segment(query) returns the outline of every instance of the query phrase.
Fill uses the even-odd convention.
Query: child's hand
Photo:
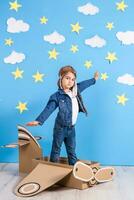
[[[39,122],[37,121],[31,121],[33,122],[29,122],[25,125],[28,126],[35,126],[39,125]]]
[[[99,76],[99,72],[97,70],[94,74],[95,81],[96,80],[98,80]]]

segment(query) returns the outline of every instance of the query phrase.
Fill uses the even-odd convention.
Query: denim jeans
[[[77,159],[75,151],[76,146],[75,133],[75,129],[74,125],[73,127],[63,127],[57,124],[56,124],[54,128],[53,138],[52,147],[50,158],[50,161],[53,162],[58,162],[59,160],[60,153],[61,149],[61,147],[64,141],[64,143],[66,148],[68,159],[69,165],[74,165],[76,163]]]

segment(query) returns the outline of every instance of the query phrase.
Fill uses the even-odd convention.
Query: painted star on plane
[[[41,19],[40,17],[40,23],[43,24],[47,24],[48,20],[44,15]]]
[[[6,39],[5,40],[5,45],[10,46],[14,43],[12,39],[10,38]]]
[[[78,46],[76,45],[72,45],[70,49],[71,52],[76,53],[78,50],[79,52]]]
[[[113,22],[108,22],[106,26],[106,27],[108,30],[112,30],[114,27]]]
[[[112,52],[113,53],[109,52],[108,52],[107,56],[104,58],[110,62],[108,63],[112,63],[112,62],[117,60],[117,58],[116,53]]]
[[[10,6],[10,10],[15,10],[17,13],[18,9],[22,7],[22,5],[17,2],[17,0],[13,2],[9,2]]]
[[[92,61],[87,60],[86,62],[85,60],[84,66],[88,69],[92,67]]]
[[[35,80],[35,82],[43,82],[43,78],[44,74],[42,74],[37,71],[37,73],[32,76]]]
[[[129,5],[125,4],[124,0],[120,2],[117,2],[116,5],[116,9],[124,12],[125,10],[128,6]]]
[[[121,94],[123,95],[117,95],[118,100],[117,103],[123,105],[125,105],[128,100],[128,98],[126,98],[125,94]]]
[[[25,110],[29,110],[27,108],[27,103],[26,103],[18,102],[20,103],[16,106],[17,107],[15,108],[19,110],[20,114],[24,112]]]
[[[22,75],[24,71],[21,70],[17,67],[16,71],[12,72],[13,76],[14,76],[15,80],[19,78],[23,78],[23,75]]]
[[[79,32],[82,28],[79,23],[78,21],[76,24],[71,24],[72,30],[72,32],[77,32],[75,33],[79,34]]]
[[[107,81],[108,77],[107,73],[101,73],[101,79],[105,81],[106,79]]]
[[[55,59],[56,61],[58,54],[59,56],[59,52],[57,52],[55,48],[47,53],[49,54],[49,59]]]

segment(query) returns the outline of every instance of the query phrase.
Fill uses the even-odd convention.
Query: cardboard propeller
[[[92,168],[89,166],[79,161],[74,165],[73,172],[73,174],[75,178],[80,180],[83,181],[87,182],[94,178],[94,174]]]
[[[96,181],[99,183],[101,183],[113,180],[113,178],[115,175],[115,171],[113,167],[103,167],[105,168],[101,168],[96,172],[95,177]]]
[[[93,184],[92,181],[93,180],[95,185],[96,182],[100,183],[110,181],[112,180],[114,175],[115,175],[115,171],[113,167],[106,167],[98,169],[95,169],[95,170],[91,168],[91,167],[86,164],[83,163],[79,161],[75,163],[73,170],[73,174],[75,178],[81,180],[81,181],[90,182],[91,180],[91,185]]]

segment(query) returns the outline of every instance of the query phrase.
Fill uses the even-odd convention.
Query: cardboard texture
[[[71,173],[65,177],[60,181],[57,183],[63,186],[73,188],[80,189],[82,189],[80,190],[85,189],[89,187],[89,183],[85,182],[82,181],[75,178],[73,174],[73,170],[74,166],[68,165],[67,162],[67,158],[61,157],[59,161],[59,163],[55,163],[49,162],[49,157],[45,157],[41,159],[33,159],[33,170],[38,164],[39,163],[43,163],[47,165],[60,166],[63,168],[67,168],[72,169],[72,173]],[[84,163],[89,166],[93,169],[97,169],[97,171],[100,167],[100,164],[97,162],[86,161],[82,160],[82,162],[86,162]],[[91,180],[90,186],[97,183],[93,180]]]
[[[53,165],[46,164],[42,163],[39,163],[28,176],[25,177],[18,185],[15,190],[16,195],[19,196],[31,196],[35,195],[53,185],[70,173],[72,170],[73,169],[69,168],[62,167],[58,165],[57,166]]]
[[[88,182],[92,179],[94,178],[94,174],[92,169],[90,165],[89,167],[88,165],[83,163],[79,161],[74,165],[73,170],[73,174],[76,179],[83,181]]]
[[[104,167],[106,168],[102,168],[97,171],[95,175],[95,178],[98,183],[106,182],[112,180],[115,175],[115,171],[113,167]]]
[[[92,168],[86,164],[83,163],[79,161],[74,165],[73,172],[73,174],[75,178],[82,181],[89,182],[94,178],[96,181],[96,182],[100,183],[105,182],[112,180],[114,175],[115,175],[115,172],[113,168],[111,167],[109,167],[101,168],[93,172]]]
[[[38,142],[37,141],[27,129],[21,126],[18,126],[18,136],[19,152],[19,172],[23,173],[27,173],[31,172],[33,168],[32,167],[32,159],[35,158],[41,158],[42,156],[42,150]],[[26,144],[24,145],[20,145],[21,143]]]
[[[61,158],[60,163],[53,163],[48,161],[49,159],[49,157],[44,157],[46,158],[38,159],[33,159],[32,163],[33,165],[33,171],[26,176],[17,186],[15,190],[15,194],[22,197],[25,196],[31,196],[35,195],[44,190],[48,188],[56,183],[61,185],[63,186],[80,189],[85,189],[89,187],[89,183],[84,182],[75,178],[72,172],[74,167],[67,164],[65,164],[66,161],[67,163],[67,159],[65,158]],[[94,162],[89,166],[95,167],[99,167],[99,164]],[[64,161],[64,163],[63,165],[62,161]]]
[[[79,160],[74,166],[68,165],[68,159],[64,157],[60,157],[58,163],[54,163],[49,161],[49,157],[43,157],[41,148],[37,140],[40,140],[42,137],[38,136],[33,137],[31,133],[23,126],[19,125],[18,128],[18,143],[11,144],[3,146],[9,148],[19,147],[19,171],[20,175],[25,175],[25,176],[16,187],[14,192],[17,196],[26,197],[32,196],[37,194],[55,184],[57,184],[68,187],[79,189],[85,189],[100,183],[112,180],[115,173],[113,167],[100,168],[100,163],[86,160]]]

